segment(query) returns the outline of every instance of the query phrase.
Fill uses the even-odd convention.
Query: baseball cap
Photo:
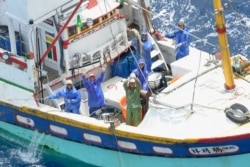
[[[89,73],[89,77],[95,77],[95,74],[93,73]]]
[[[129,80],[129,83],[135,83],[135,78],[134,80],[133,78]]]
[[[184,19],[181,18],[178,23],[178,25],[184,25]]]
[[[145,61],[142,59],[141,58],[138,62],[138,64],[145,64]]]
[[[141,33],[143,35],[147,35],[147,30],[142,30]]]
[[[73,85],[72,79],[71,81],[70,79],[66,81],[66,84],[69,85]]]

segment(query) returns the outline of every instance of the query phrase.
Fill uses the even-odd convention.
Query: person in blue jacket
[[[104,95],[101,87],[101,83],[104,81],[105,75],[105,70],[103,69],[99,77],[96,78],[95,74],[91,73],[89,73],[89,77],[87,79],[84,74],[82,77],[82,82],[86,89],[88,94],[88,100],[89,112],[90,116],[95,116],[95,111],[103,107],[105,107]]]
[[[139,58],[138,57],[137,55],[137,59],[143,58],[144,58],[145,62],[148,72],[149,72],[153,71],[151,69],[152,64],[151,55],[151,51],[153,50],[153,46],[151,41],[148,39],[147,30],[143,30],[142,32],[141,30],[141,37],[142,47],[141,45],[142,51],[141,50],[142,58],[140,55]],[[132,45],[135,49],[138,53],[139,52],[139,48],[137,40],[132,40]]]
[[[188,30],[185,26],[184,24],[184,20],[183,19],[179,19],[181,20],[178,23],[178,29],[170,33],[165,35],[166,38],[171,38],[175,39],[175,46],[176,60],[180,59],[188,55],[189,55],[189,34]]]
[[[74,87],[72,82],[71,80],[67,80],[66,83],[66,87],[62,90],[58,92],[55,94],[49,96],[48,99],[53,99],[62,98],[60,97],[64,98],[65,106],[65,110],[66,112],[70,112],[78,114],[80,114],[80,109],[81,95],[79,91]]]
[[[148,71],[146,67],[145,61],[142,59],[141,58],[138,62],[138,64],[139,64],[137,68],[132,71],[139,80],[140,81],[142,90],[148,91]]]

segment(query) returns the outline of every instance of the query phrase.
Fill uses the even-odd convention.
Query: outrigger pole
[[[71,20],[77,11],[80,7],[83,1],[84,0],[80,0],[76,7],[72,13],[69,17],[65,24],[63,26],[60,30],[51,44],[47,49],[43,55],[42,56],[38,63],[38,65],[42,65],[41,64],[44,60],[49,52],[50,52],[52,48],[55,44],[57,40],[58,40],[60,36]]]
[[[233,77],[233,73],[231,63],[229,46],[226,33],[226,28],[224,19],[223,10],[221,3],[221,0],[213,0],[214,8],[215,19],[216,23],[215,27],[218,34],[218,35],[220,50],[222,56],[221,61],[222,59],[222,64],[225,80],[225,88],[228,90],[234,89],[235,87],[235,85]]]

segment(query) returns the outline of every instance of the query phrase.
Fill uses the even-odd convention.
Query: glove
[[[67,104],[68,103],[71,103],[71,99],[66,99]]]
[[[46,99],[51,100],[52,98],[50,96],[48,97],[43,98],[46,100]]]
[[[180,43],[176,45],[176,49],[182,46],[182,43]]]

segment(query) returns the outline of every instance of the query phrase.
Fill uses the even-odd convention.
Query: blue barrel
[[[122,56],[113,62],[113,65],[111,67],[113,77],[114,76],[119,76],[125,78],[127,78],[130,74],[136,67],[136,65],[133,55],[129,52],[126,53]]]
[[[8,27],[3,25],[0,25],[0,48],[5,49],[6,49],[5,45],[6,37],[5,37],[8,32]]]
[[[16,46],[18,56],[19,55],[21,55],[22,50],[21,37],[18,32],[15,32]],[[7,32],[5,35],[5,49],[9,51],[11,51],[11,45],[9,35]]]

